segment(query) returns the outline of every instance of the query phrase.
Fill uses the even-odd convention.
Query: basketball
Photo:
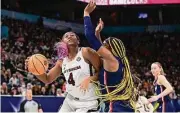
[[[33,55],[29,58],[28,67],[28,71],[35,75],[40,75],[44,74],[47,70],[49,65],[47,58],[43,55],[39,54],[35,54]]]

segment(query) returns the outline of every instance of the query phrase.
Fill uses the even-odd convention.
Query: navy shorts
[[[115,102],[110,102],[109,108],[109,112],[134,112],[134,109],[131,108],[129,104],[126,104],[121,101],[113,101]]]
[[[158,107],[157,110],[157,112],[175,112],[175,108],[173,103],[170,101],[164,101],[166,102],[161,102]]]

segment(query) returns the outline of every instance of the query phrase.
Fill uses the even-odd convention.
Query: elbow
[[[174,91],[173,87],[170,87],[166,88],[168,94],[172,93]]]
[[[50,83],[54,82],[47,77],[46,79],[42,80],[43,83],[49,85],[47,84],[52,84]]]
[[[49,85],[50,83],[50,82],[46,80],[47,81],[42,81],[43,83]]]
[[[39,79],[45,84],[50,84],[50,80],[49,82],[48,78],[44,79]]]
[[[173,87],[170,87],[169,90],[171,94],[174,90]]]
[[[52,83],[54,81],[48,80],[47,79],[44,83],[48,85]]]

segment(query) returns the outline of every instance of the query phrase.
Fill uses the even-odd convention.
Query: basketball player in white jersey
[[[37,78],[47,84],[52,82],[59,76],[63,73],[67,82],[66,89],[67,93],[68,93],[59,112],[85,112],[83,113],[89,112],[93,112],[98,111],[98,104],[99,106],[98,98],[95,93],[95,87],[91,80],[96,81],[98,80],[98,76],[101,64],[99,55],[93,50],[89,48],[85,47],[79,48],[78,46],[79,42],[79,38],[75,33],[71,32],[68,32],[64,34],[62,41],[66,43],[68,48],[68,56],[62,59],[63,60],[58,60],[55,66],[46,74],[41,75],[37,75]],[[90,65],[91,63],[95,70],[94,75],[91,75],[90,70],[90,68],[89,63]],[[29,60],[26,60],[26,64],[27,62]]]

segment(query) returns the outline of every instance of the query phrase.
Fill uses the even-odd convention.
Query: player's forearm
[[[100,32],[95,32],[95,35],[99,40],[102,45],[102,41],[101,37]]]
[[[85,34],[86,38],[92,47],[93,49],[98,50],[99,50],[99,49],[102,45],[100,41],[99,41],[95,35],[95,30],[93,28],[92,21],[91,23],[91,18],[88,16],[84,16],[84,24]]]
[[[47,75],[48,75],[47,80],[48,80],[48,84],[52,83],[52,82],[58,78],[61,74],[61,69],[58,69],[54,70],[56,69],[51,69]]]
[[[88,12],[84,11],[84,18],[86,16],[90,16],[90,14]]]
[[[47,73],[40,75],[36,75],[37,78],[44,83],[47,84],[49,83],[48,78],[48,77]]]
[[[96,73],[92,76],[89,77],[92,83],[92,81],[97,81],[98,81],[99,76],[98,78],[99,72],[98,72]]]
[[[52,83],[54,80],[57,80],[55,79],[61,75],[61,69],[58,69],[56,66],[52,68],[49,72],[42,75],[38,75],[37,78],[41,80],[43,83],[48,84]]]
[[[51,83],[55,80],[57,80],[55,79],[61,75],[61,65],[62,61],[57,61],[55,66],[50,70],[49,71],[49,72],[42,75],[38,75],[37,77],[43,82],[46,84],[50,84]]]
[[[163,92],[158,95],[157,94],[158,98],[161,98],[171,93],[172,91],[173,93],[173,88],[171,86],[170,88],[166,88]]]
[[[44,83],[46,84],[50,84],[51,83],[55,80],[56,80],[56,78],[60,75],[55,75],[51,74],[47,73],[49,74],[46,73],[42,75],[37,75],[36,77]]]

